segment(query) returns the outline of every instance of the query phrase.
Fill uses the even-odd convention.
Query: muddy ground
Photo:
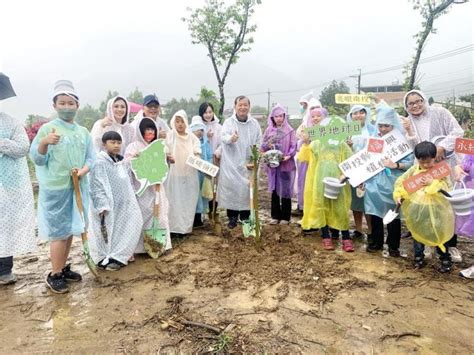
[[[83,282],[71,286],[71,292],[65,295],[53,295],[45,288],[44,279],[50,266],[47,246],[41,244],[39,254],[16,259],[15,271],[19,279],[16,285],[0,288],[0,353],[158,353],[167,354],[190,353],[354,353],[361,354],[384,353],[469,354],[474,350],[474,282],[458,277],[458,270],[474,263],[474,240],[460,238],[459,248],[464,252],[464,263],[456,264],[452,274],[442,275],[436,272],[437,259],[431,259],[425,269],[416,272],[411,266],[411,240],[403,240],[402,244],[409,254],[408,258],[385,258],[380,254],[366,254],[364,240],[356,241],[356,253],[343,253],[340,248],[333,252],[322,251],[319,235],[302,236],[296,223],[289,226],[264,226],[263,251],[257,251],[252,240],[242,238],[238,230],[231,234],[226,230],[222,237],[214,236],[210,227],[198,230],[183,240],[174,240],[173,251],[156,260],[143,256],[118,272],[101,272],[102,282],[98,283],[83,265],[79,238],[73,245],[72,258],[73,266],[85,275]],[[268,220],[267,192],[263,191],[262,218]]]

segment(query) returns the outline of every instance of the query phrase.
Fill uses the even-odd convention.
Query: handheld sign
[[[193,155],[191,155],[186,159],[186,164],[212,177],[216,176],[219,170],[219,167]]]
[[[377,147],[371,147],[370,150],[379,150],[381,144],[383,148],[381,153],[375,152],[369,152],[369,146],[356,153],[346,160],[339,164],[339,168],[345,176],[350,178],[349,181],[352,186],[356,187],[381,171],[385,168],[383,160],[388,159],[395,163],[403,158],[412,152],[412,150],[408,144],[405,137],[397,130],[393,130],[382,138],[383,146],[379,141]],[[380,139],[372,138],[378,141]],[[369,138],[369,145],[371,138]]]
[[[430,175],[434,179],[441,179],[445,177],[450,175],[451,170],[449,164],[445,161],[436,164],[432,168],[425,172],[412,176],[404,181],[403,185],[406,191],[411,194],[415,192],[424,187],[421,183],[423,177]]]
[[[372,97],[370,95],[356,94],[336,94],[335,96],[335,100],[336,104],[363,104],[367,105],[371,103],[371,101]]]
[[[140,152],[139,156],[131,160],[131,166],[136,178],[140,183],[140,188],[136,193],[139,197],[143,194],[147,187],[158,184],[162,184],[166,178],[169,170],[164,149],[164,141],[159,139],[153,142]]]
[[[323,144],[328,142],[330,140],[339,142],[344,141],[350,136],[355,135],[360,135],[361,129],[360,122],[352,121],[354,122],[347,122],[337,117],[332,117],[327,125],[319,125],[312,127],[306,128],[305,131],[309,136],[310,140],[320,140]]]
[[[455,143],[455,149],[454,149],[456,153],[460,153],[465,154],[474,155],[474,139],[460,138],[456,138]]]

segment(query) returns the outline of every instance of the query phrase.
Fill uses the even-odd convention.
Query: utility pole
[[[269,88],[268,87],[267,96],[268,96],[267,99],[267,111],[269,115],[270,113],[270,97],[271,93]]]
[[[455,110],[456,104],[455,89],[454,90],[453,88],[453,106]]]
[[[357,93],[360,94],[361,84],[361,69],[358,69],[358,75],[353,75],[349,77],[353,78],[357,78],[358,79],[357,86]]]

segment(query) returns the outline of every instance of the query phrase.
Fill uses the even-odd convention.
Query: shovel
[[[72,178],[76,201],[79,212],[84,225],[84,232],[81,233],[82,244],[83,248],[83,254],[86,264],[96,279],[100,278],[98,273],[97,268],[90,254],[88,243],[87,231],[85,222],[83,206],[80,188],[78,175],[77,174],[77,170],[73,169],[72,172]]]
[[[217,236],[221,236],[222,234],[222,227],[220,219],[218,214],[217,213],[216,205],[217,185],[217,178],[215,177],[211,180],[213,180],[213,193],[212,216],[212,220],[214,231],[214,232]]]
[[[144,248],[147,253],[154,259],[158,258],[165,251],[167,235],[167,229],[159,227],[159,204],[160,186],[158,183],[155,187],[155,203],[153,211],[153,215],[152,228],[144,230]]]
[[[446,191],[442,189],[441,188],[438,192],[444,195],[445,197],[452,198],[452,195],[450,194]]]
[[[401,208],[401,203],[397,203],[395,210],[389,210],[383,219],[383,224],[386,225],[387,225],[397,218],[399,214],[400,206]],[[403,203],[403,200],[402,201]]]

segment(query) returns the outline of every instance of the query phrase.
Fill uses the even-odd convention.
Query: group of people
[[[113,272],[133,261],[136,253],[144,253],[144,232],[152,227],[154,217],[159,219],[159,227],[166,231],[166,249],[171,249],[171,240],[191,233],[193,228],[202,227],[206,212],[212,214],[217,206],[227,211],[229,229],[250,218],[250,190],[252,170],[257,168],[250,163],[253,145],[259,146],[262,156],[271,151],[280,153],[278,164],[266,166],[271,204],[271,224],[290,224],[293,198],[297,194],[297,208],[302,212],[301,227],[306,234],[320,229],[324,250],[334,250],[333,240],[342,235],[342,249],[347,252],[354,252],[353,239],[363,235],[362,221],[364,214],[368,225],[368,252],[381,251],[384,244],[383,216],[408,196],[401,181],[412,175],[426,171],[453,149],[455,138],[463,136],[463,131],[453,116],[446,109],[430,107],[420,91],[409,91],[404,100],[409,118],[400,118],[394,110],[383,102],[377,104],[375,120],[371,120],[369,108],[359,105],[353,106],[347,116],[347,121],[360,121],[361,134],[337,143],[323,143],[318,140],[311,141],[306,129],[331,122],[327,112],[315,98],[302,97],[303,122],[296,131],[290,124],[288,113],[282,105],[275,105],[268,116],[268,125],[263,135],[258,121],[250,115],[250,100],[243,95],[235,98],[233,115],[220,124],[210,103],[201,103],[198,114],[189,121],[185,111],[179,109],[168,123],[160,117],[160,102],[155,94],[145,96],[142,109],[131,122],[129,103],[125,97],[118,96],[108,100],[106,118],[96,121],[90,133],[74,121],[80,103],[79,96],[69,80],[59,80],[55,85],[52,100],[57,117],[42,126],[30,144],[22,123],[0,111],[0,284],[14,283],[13,256],[35,251],[35,229],[37,224],[39,237],[50,242],[51,269],[46,279],[47,286],[55,293],[69,292],[68,283],[82,281],[82,276],[71,269],[68,259],[73,236],[89,231],[92,260],[99,267]],[[368,138],[374,136],[382,137],[393,130],[401,131],[415,152],[396,162],[384,160],[385,169],[355,189],[344,186],[337,199],[324,198],[323,178],[328,177],[342,178],[338,164],[366,146]],[[143,193],[137,195],[140,183],[131,169],[131,161],[156,140],[163,140],[169,172],[163,184],[147,187]],[[474,183],[473,156],[459,157],[449,158],[453,170],[452,179],[459,180],[464,177],[467,185]],[[217,192],[207,176],[186,163],[188,157],[193,155],[219,166]],[[401,219],[396,219],[387,225],[389,256],[400,256]],[[451,256],[456,256],[456,233],[445,246],[438,249],[441,261],[440,272],[451,271]],[[37,218],[34,218],[34,201],[26,158],[27,154],[34,163],[39,187]],[[0,101],[16,95],[7,76],[0,73]],[[457,221],[457,232],[474,237],[474,222],[472,216]],[[450,180],[427,180],[423,182],[427,194],[440,188],[449,189]],[[424,267],[423,244],[415,241],[415,267]],[[86,216],[82,215],[77,207],[78,197],[74,190],[71,174],[78,176],[80,195]],[[349,231],[349,209],[353,210],[356,228],[352,235]],[[432,137],[445,136],[437,145],[431,144]],[[154,210],[157,203],[159,207],[158,217]],[[107,241],[103,236],[105,228]]]

